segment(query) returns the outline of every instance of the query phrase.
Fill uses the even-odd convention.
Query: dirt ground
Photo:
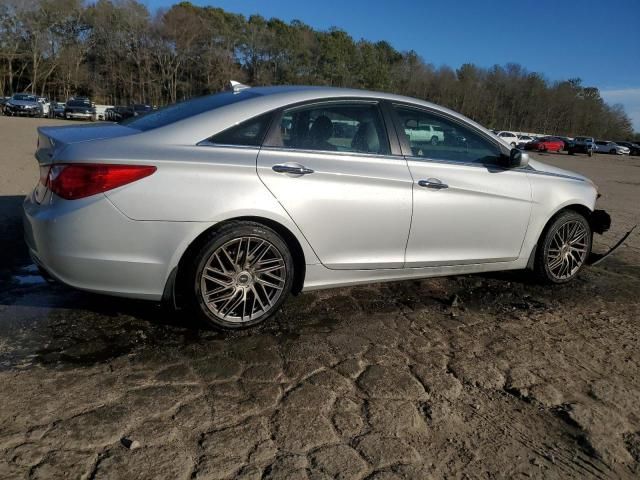
[[[41,281],[25,256],[19,216],[21,197],[37,182],[34,127],[49,121],[0,117],[0,478],[330,479],[469,478],[639,478],[640,466],[640,234],[636,233],[620,251],[597,267],[587,269],[570,285],[551,288],[536,285],[523,273],[468,276],[356,287],[304,294],[289,300],[271,323],[259,329],[226,335],[200,328],[188,318],[161,310],[157,305],[91,295]],[[604,156],[539,155],[544,161],[588,175],[601,187],[601,206],[613,214],[614,226],[594,247],[602,251],[640,219],[640,158]]]

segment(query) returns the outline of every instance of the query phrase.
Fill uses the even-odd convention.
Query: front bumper
[[[611,225],[611,217],[605,210],[594,210],[589,220],[592,231],[598,234],[603,234],[608,231]],[[603,253],[590,252],[589,258],[588,258],[586,263],[589,265],[595,266],[618,249],[626,240],[631,234],[635,230],[636,226],[634,226],[611,248],[607,252]]]
[[[74,118],[85,119],[89,119],[93,118],[93,114],[92,113],[88,113],[74,112],[69,111],[65,112],[65,117],[73,119]]]
[[[201,231],[209,226],[191,222],[134,221],[125,216],[102,194],[79,200],[67,201],[54,196],[49,191],[41,204],[36,203],[32,194],[26,198],[23,207],[24,234],[32,260],[52,277],[75,288],[94,292],[126,297],[153,300],[161,299],[170,272],[188,245]]]
[[[568,150],[573,152],[576,153],[588,153],[589,150],[594,151],[594,150],[593,146],[591,146],[583,144],[570,144]]]
[[[4,112],[12,115],[25,116],[34,116],[42,114],[40,109],[34,108],[22,108],[14,106],[5,105]]]

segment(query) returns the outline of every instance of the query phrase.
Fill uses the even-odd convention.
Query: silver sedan
[[[576,276],[590,256],[593,231],[603,232],[608,226],[608,215],[595,209],[597,193],[594,183],[580,175],[534,161],[481,126],[453,111],[419,100],[389,94],[345,89],[306,87],[250,88],[237,84],[229,91],[181,103],[117,124],[40,128],[36,156],[40,166],[40,182],[24,203],[25,235],[33,260],[45,274],[79,289],[120,296],[170,302],[191,309],[215,327],[232,328],[252,326],[273,314],[291,292],[373,282],[529,268],[544,281],[563,284]],[[429,128],[443,133],[438,142],[407,133]]]

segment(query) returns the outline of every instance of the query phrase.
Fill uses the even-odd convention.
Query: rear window
[[[162,127],[202,113],[245,100],[256,97],[260,95],[249,90],[246,90],[236,93],[230,91],[193,99],[170,105],[148,114],[142,117],[135,117],[125,120],[120,123],[129,127],[144,131]]]

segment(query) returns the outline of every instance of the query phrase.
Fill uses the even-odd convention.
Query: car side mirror
[[[529,161],[529,155],[526,153],[516,148],[510,150],[509,163],[508,168],[515,168],[524,167],[528,165]]]

